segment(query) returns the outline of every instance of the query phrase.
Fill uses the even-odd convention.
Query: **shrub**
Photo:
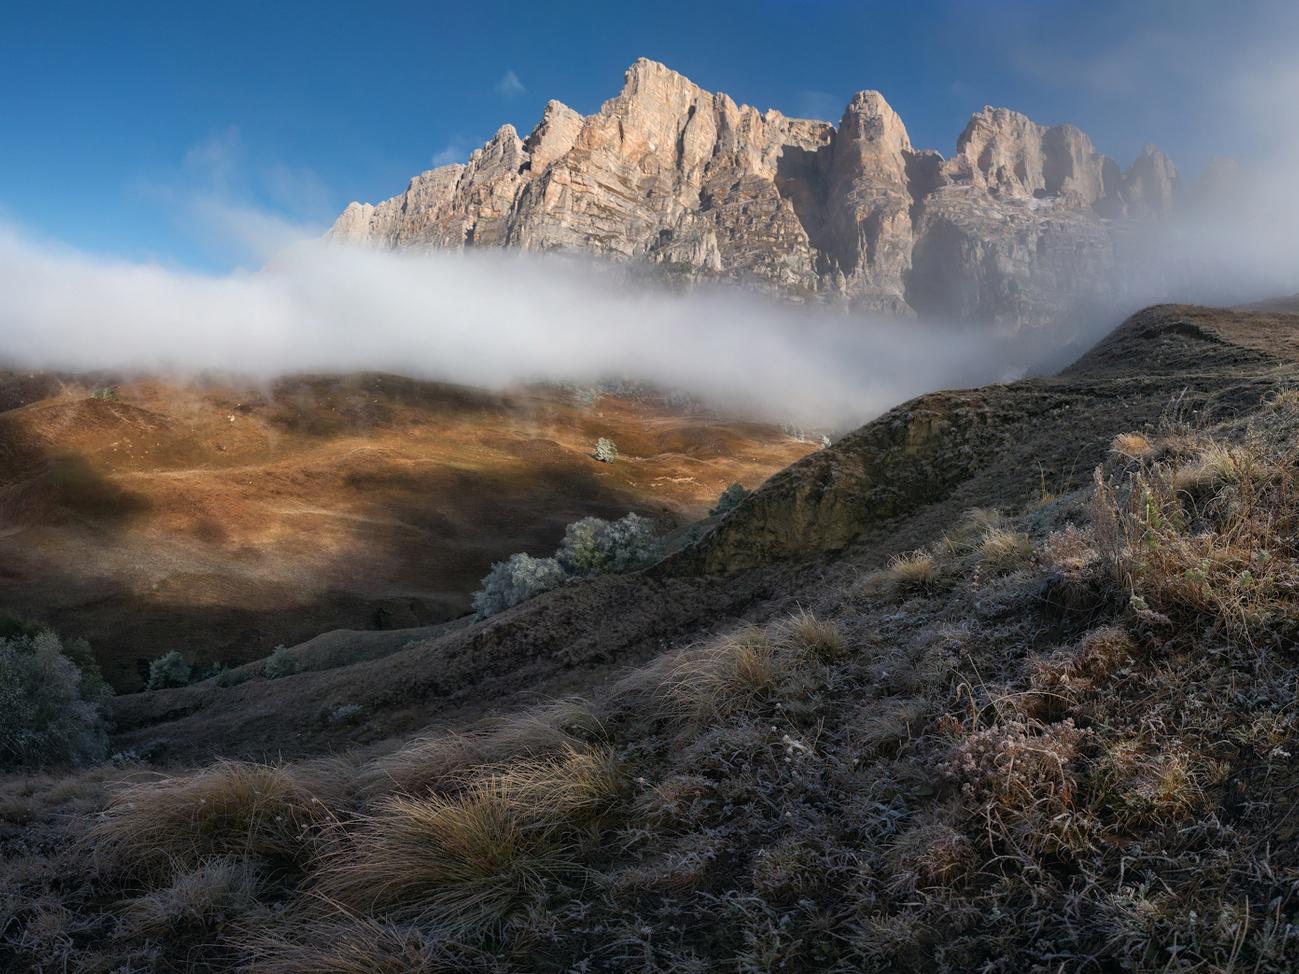
[[[598,461],[605,463],[613,463],[619,458],[619,452],[614,442],[610,438],[602,437],[597,440],[594,456]]]
[[[190,683],[193,673],[190,665],[178,651],[173,650],[154,660],[150,665],[147,687],[151,690],[186,686]]]
[[[48,764],[83,764],[102,760],[106,752],[106,734],[99,706],[110,693],[100,680],[89,678],[64,653],[60,640],[52,633],[44,632],[33,638],[0,639],[0,768],[28,768]]]
[[[617,521],[607,522],[599,518],[589,517],[570,524],[554,559],[562,570],[572,576],[583,577],[602,574],[623,573],[646,567],[656,559],[659,553],[659,545],[653,522],[632,512]]]
[[[477,618],[484,619],[520,603],[534,596],[558,587],[565,581],[565,573],[555,558],[538,558],[518,552],[505,561],[495,563],[483,580],[481,588],[473,597],[472,604]]]
[[[278,645],[263,664],[263,675],[270,679],[276,679],[299,673],[302,667],[301,661],[284,645]]]
[[[235,686],[248,681],[254,675],[250,668],[238,667],[240,668],[224,668],[215,674],[214,679],[216,686],[223,688]]]
[[[366,716],[366,710],[362,705],[354,703],[339,705],[327,714],[326,721],[329,725],[337,726],[361,722]]]
[[[720,495],[716,504],[710,511],[710,516],[714,516],[727,513],[737,507],[750,493],[740,483],[736,482],[727,487]]]

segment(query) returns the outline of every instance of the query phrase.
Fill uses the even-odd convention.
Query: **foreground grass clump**
[[[178,867],[193,867],[214,856],[278,864],[302,862],[312,851],[320,830],[331,818],[318,793],[326,794],[340,785],[323,772],[312,777],[302,770],[281,766],[223,761],[199,773],[129,784],[114,793],[103,815],[90,834],[100,863],[111,871],[145,875],[164,873]]]
[[[570,748],[553,757],[518,762],[463,777],[449,794],[432,793],[420,798],[397,796],[384,799],[322,863],[318,879],[322,896],[355,909],[406,918],[435,917],[440,927],[460,932],[500,923],[515,906],[536,897],[550,877],[583,872],[575,852],[604,816],[615,806],[624,790],[624,781],[608,751]]]
[[[887,576],[895,593],[907,595],[926,594],[932,591],[938,580],[938,568],[934,556],[927,552],[918,550],[907,554],[894,556],[887,567]]]
[[[329,920],[296,919],[293,923],[258,933],[244,943],[249,960],[248,969],[253,974],[445,974],[452,971],[473,970],[490,971],[496,969],[489,957],[466,948],[414,925],[385,922],[345,915]]]
[[[1129,590],[1142,606],[1176,624],[1207,619],[1214,632],[1249,641],[1293,635],[1299,619],[1299,553],[1295,541],[1299,520],[1299,483],[1295,476],[1296,449],[1290,444],[1268,443],[1261,432],[1242,445],[1205,440],[1190,458],[1142,463],[1138,470],[1120,478],[1098,476],[1094,516],[1103,552],[1116,585]]]

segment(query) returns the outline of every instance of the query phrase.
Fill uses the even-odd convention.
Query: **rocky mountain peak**
[[[1042,126],[1020,113],[1009,109],[986,107],[973,115],[958,140],[956,154],[947,171],[954,179],[972,181],[998,196],[1064,199],[1078,206],[1093,206],[1107,194],[1107,179],[1113,180],[1113,163],[1096,151],[1089,137],[1073,125]]]
[[[415,177],[401,195],[376,205],[353,203],[342,213],[329,235],[389,247],[509,246],[536,251],[565,250],[649,263],[675,279],[730,281],[773,291],[797,300],[833,300],[905,317],[918,311],[992,321],[1013,327],[1051,323],[1079,304],[1110,297],[1121,285],[1110,226],[1124,220],[1167,219],[1179,207],[1180,181],[1170,160],[1150,146],[1125,173],[1073,125],[1044,126],[1011,109],[987,107],[971,116],[950,159],[913,147],[903,121],[878,91],[863,90],[852,96],[837,126],[738,104],[725,94],[709,92],[661,63],[641,58],[627,69],[621,91],[588,117],[552,100],[525,140],[506,124],[463,165],[441,167]]]

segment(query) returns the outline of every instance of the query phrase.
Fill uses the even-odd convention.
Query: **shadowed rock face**
[[[647,263],[678,280],[739,282],[802,300],[833,300],[892,315],[936,314],[995,323],[1010,328],[1048,325],[1091,304],[1103,304],[1123,286],[1114,243],[1129,223],[1165,219],[1176,213],[1181,193],[1178,171],[1159,150],[1148,146],[1127,172],[1096,151],[1087,135],[1071,125],[1043,126],[1012,110],[985,108],[972,117],[950,158],[912,147],[904,123],[877,91],[854,94],[837,126],[738,105],[725,94],[706,91],[662,65],[642,58],[628,69],[621,92],[588,117],[552,100],[526,140],[507,124],[467,161],[422,173],[400,195],[375,205],[354,202],[340,215],[329,236],[394,248],[514,247],[534,251],[566,251]]]

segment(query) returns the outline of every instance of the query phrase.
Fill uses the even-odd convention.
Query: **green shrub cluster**
[[[554,589],[572,579],[607,574],[622,574],[646,567],[657,559],[662,548],[653,522],[632,512],[613,522],[593,517],[584,518],[568,526],[563,541],[553,557],[541,558],[519,553],[493,565],[473,599],[473,607],[478,618],[486,618],[544,592]]]
[[[19,628],[5,627],[15,634],[0,638],[0,767],[7,770],[51,765],[88,764],[102,760],[106,752],[106,730],[101,707],[111,694],[84,640],[72,640],[65,646],[56,634],[28,625]]]

